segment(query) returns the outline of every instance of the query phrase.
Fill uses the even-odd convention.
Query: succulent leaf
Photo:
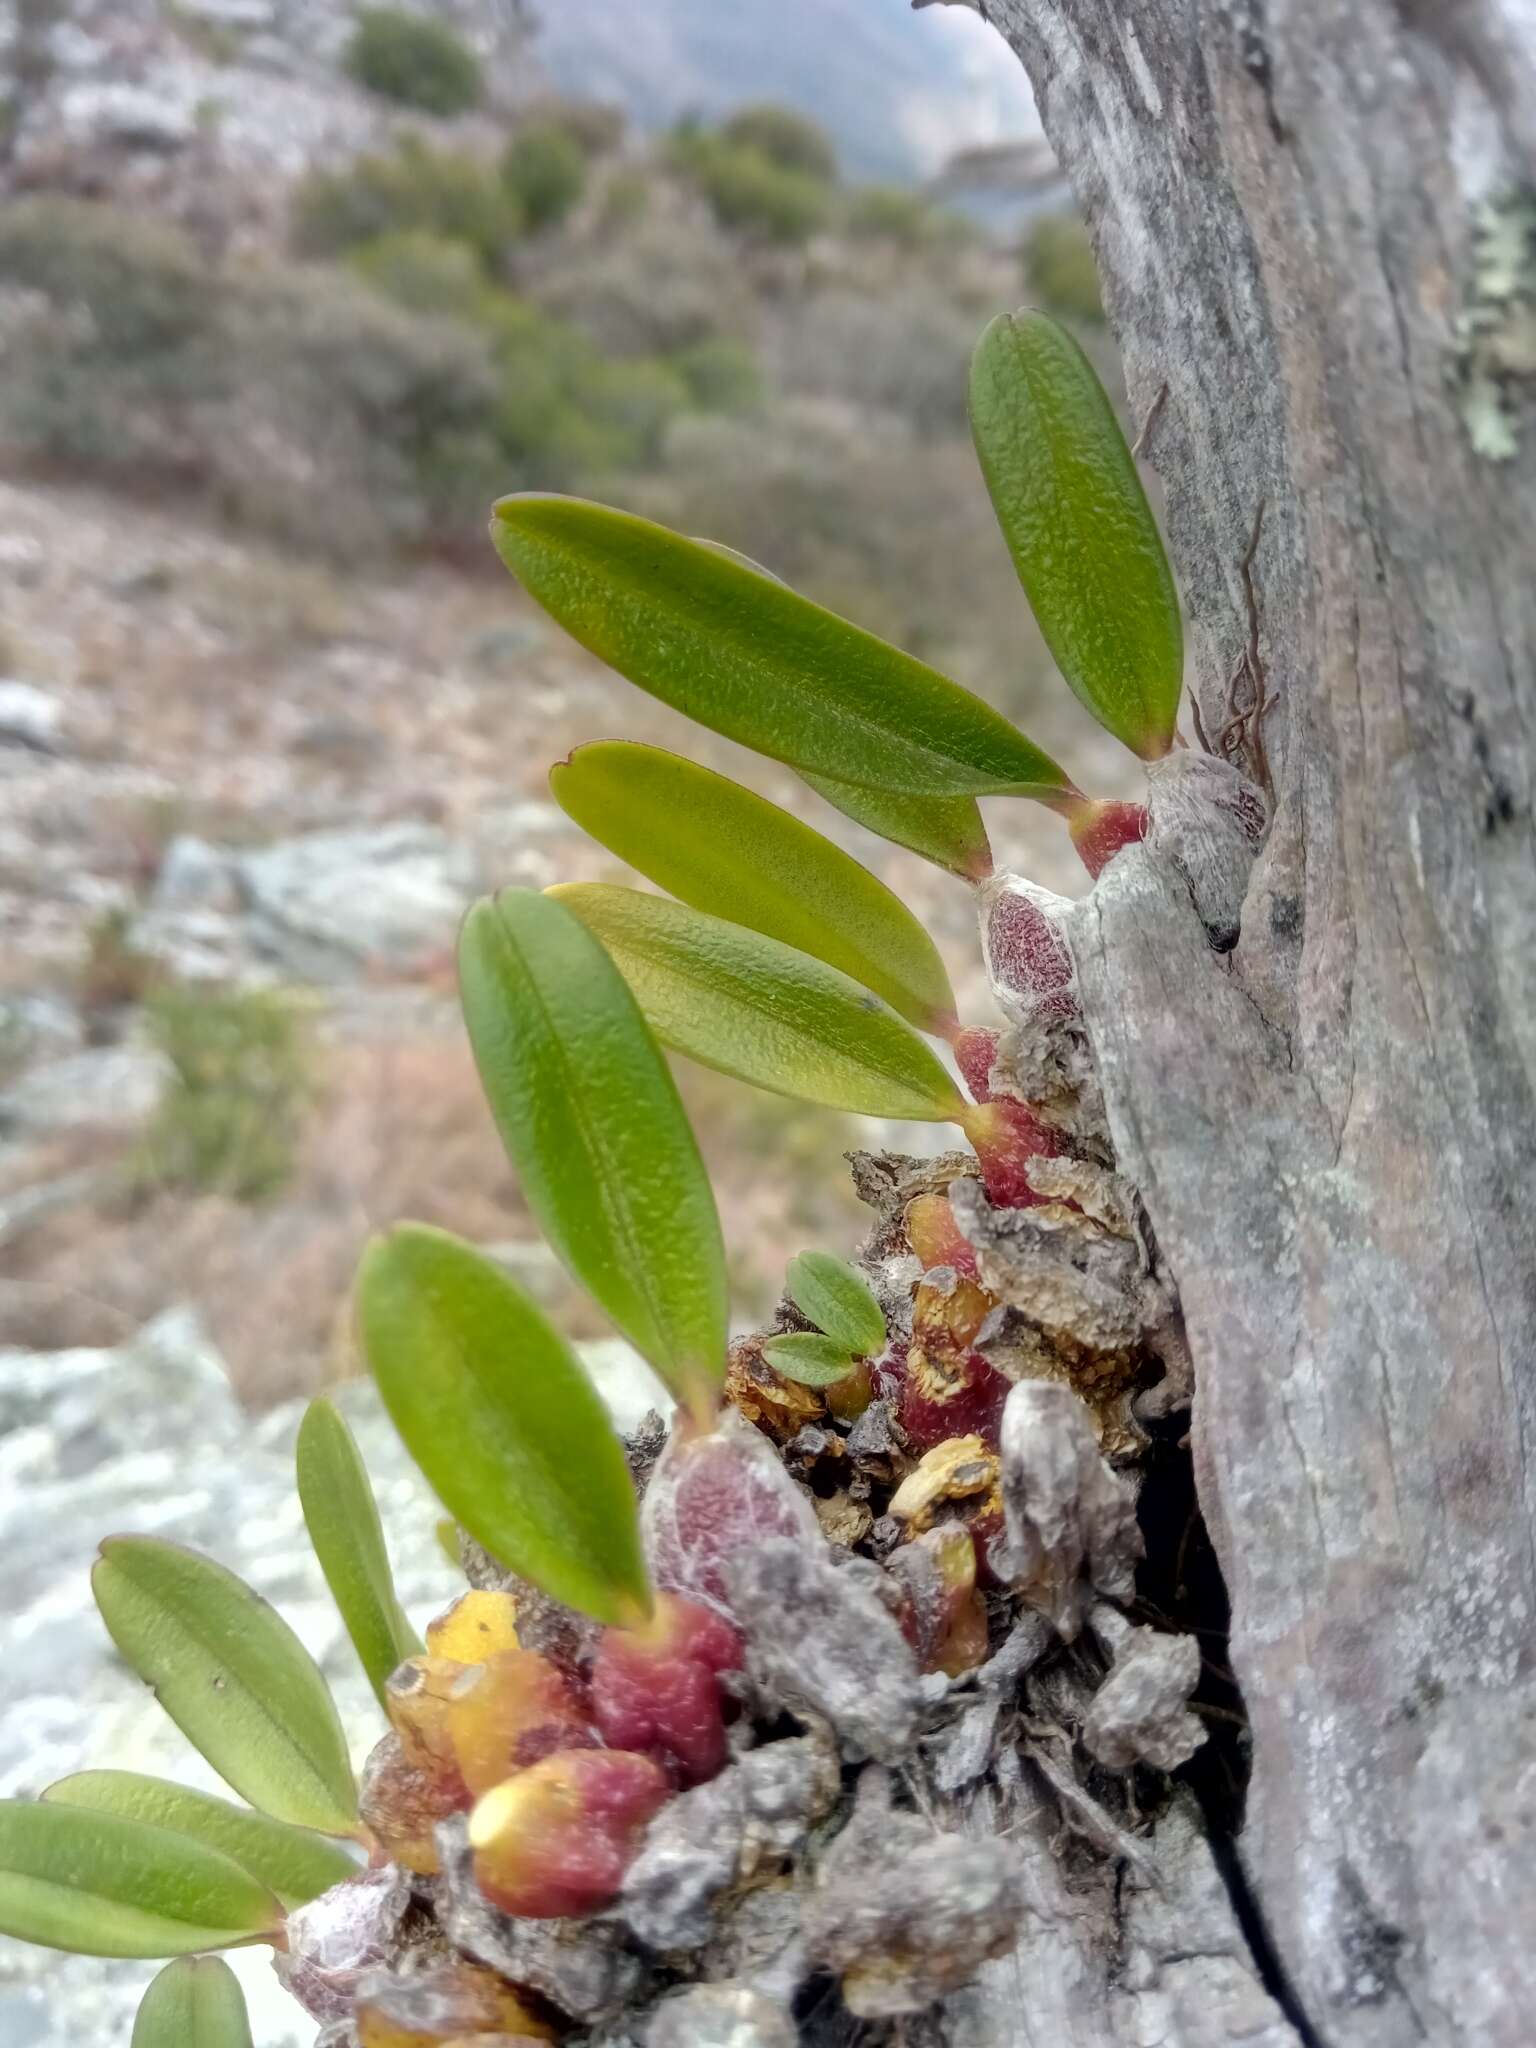
[[[383,1705],[385,1681],[396,1666],[423,1648],[401,1609],[395,1591],[378,1508],[360,1452],[344,1419],[330,1401],[315,1399],[308,1408],[299,1429],[296,1447],[297,1487],[311,1543],[344,1624],[376,1696]]]
[[[650,1591],[640,1549],[634,1493],[622,1447],[596,1391],[573,1352],[539,1310],[501,1269],[459,1239],[422,1225],[405,1225],[373,1243],[365,1254],[356,1290],[363,1345],[383,1399],[410,1453],[455,1519],[501,1561],[559,1599],[606,1622],[630,1621],[649,1610]]]
[[[350,1833],[356,1824],[356,1791],[341,1725],[324,1678],[294,1632],[270,1605],[225,1568],[193,1551],[156,1538],[124,1536],[106,1539],[91,1577],[97,1605],[119,1650],[186,1736],[227,1783],[257,1808],[276,1819],[334,1834]]]
[[[1172,743],[1182,687],[1184,645],[1177,591],[1152,511],[1112,406],[1086,354],[1066,330],[1043,313],[1028,311],[996,317],[983,333],[973,358],[969,404],[977,452],[1000,526],[1040,629],[1067,684],[1104,727],[1145,760],[1162,756]]]
[[[924,928],[893,892],[823,835],[739,784],[663,749],[623,741],[584,745],[551,771],[551,787],[562,808],[604,846],[683,902],[799,948],[869,987],[921,1030],[943,1029],[954,1022],[955,1000],[942,960]]]
[[[804,1251],[791,1262],[787,1275],[787,1289],[797,1308],[826,1335],[857,1356],[874,1356],[884,1348],[886,1337],[885,1317],[867,1283],[854,1266],[826,1252]]]
[[[827,1387],[846,1379],[855,1369],[857,1361],[846,1346],[829,1336],[816,1333],[791,1333],[767,1339],[763,1347],[764,1358],[782,1377],[811,1387]]]
[[[270,1892],[229,1857],[204,1844],[136,1820],[53,1803],[17,1800],[0,1802],[0,1932],[47,1947],[114,1958],[168,1957],[273,1937],[282,1922],[281,1907]]]
[[[286,1910],[296,1909],[357,1872],[358,1862],[334,1841],[170,1781],[126,1771],[98,1770],[79,1773],[53,1784],[43,1795],[46,1801],[133,1820],[194,1839],[229,1857],[277,1897]]]
[[[961,878],[975,883],[993,871],[992,850],[978,806],[973,797],[923,797],[891,794],[801,770],[803,781],[827,802],[876,835],[916,853]]]
[[[218,1957],[185,1957],[172,1963],[156,1977],[143,1996],[135,2021],[130,2048],[251,2048],[252,2039],[243,1991],[232,1970]]]
[[[502,559],[540,604],[580,643],[645,690],[710,727],[794,768],[882,790],[917,796],[972,796],[989,791],[1049,797],[1070,791],[1070,780],[1060,768],[982,700],[919,661],[795,593],[757,567],[635,516],[572,498],[528,493],[499,501],[491,532]]]
[[[677,1396],[703,1415],[711,1408],[725,1371],[729,1291],[719,1221],[705,1169],[671,1074],[622,975],[571,910],[533,891],[508,890],[473,907],[464,925],[459,954],[462,1005],[485,1092],[530,1206],[559,1257]]]
[[[948,1072],[928,1046],[894,1012],[847,976],[772,938],[654,896],[607,885],[561,885],[552,892],[591,928],[629,982],[651,1027],[665,1044],[702,1063],[775,1092],[870,1116],[936,1121],[956,1118],[964,1108]]]

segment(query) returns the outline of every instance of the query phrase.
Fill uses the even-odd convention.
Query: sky
[[[622,102],[640,121],[662,126],[689,111],[711,117],[745,101],[775,99],[812,115],[834,132],[851,173],[866,178],[921,178],[936,170],[955,148],[1028,136],[1038,128],[1024,73],[998,34],[967,8],[938,4],[914,13],[906,0],[539,0],[541,57],[562,91]]]

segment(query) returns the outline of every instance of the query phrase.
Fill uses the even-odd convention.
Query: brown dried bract
[[[932,1449],[905,1479],[889,1503],[889,1513],[907,1525],[910,1534],[916,1535],[933,1526],[947,1504],[965,1502],[969,1511],[995,1509],[999,1504],[1000,1458],[980,1436],[970,1435],[949,1439]]]

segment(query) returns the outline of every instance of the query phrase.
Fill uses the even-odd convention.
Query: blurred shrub
[[[23,199],[0,212],[0,282],[24,288],[25,311],[8,322],[0,397],[0,438],[13,454],[70,466],[138,490],[171,486],[195,492],[222,513],[294,541],[347,555],[422,537],[472,491],[489,495],[486,473],[496,455],[487,430],[499,387],[494,357],[485,335],[461,322],[394,306],[343,272],[278,267],[209,275],[177,232],[86,201]]]
[[[625,169],[611,176],[603,184],[599,216],[599,226],[607,235],[622,234],[633,228],[646,213],[651,197],[650,181],[642,171]]]
[[[611,361],[575,328],[504,296],[494,321],[496,359],[501,381],[495,416],[496,438],[515,483],[556,488],[577,478],[656,462],[670,422],[689,404],[689,390],[681,376],[661,362],[643,359]]]
[[[308,257],[331,257],[386,234],[419,231],[465,243],[491,269],[525,224],[519,203],[491,166],[467,151],[437,149],[416,137],[406,137],[391,152],[365,155],[340,170],[312,172],[299,183],[293,198],[290,237],[296,253]]]
[[[837,156],[831,140],[817,124],[787,107],[769,103],[744,107],[727,119],[720,132],[727,144],[751,150],[783,170],[801,173],[826,184],[835,180],[838,174]]]
[[[832,210],[831,188],[822,177],[780,164],[757,148],[710,136],[687,138],[680,158],[723,227],[781,245],[800,245],[827,223]]]
[[[152,994],[145,1015],[150,1038],[172,1069],[160,1103],[142,1142],[134,1176],[141,1186],[222,1193],[243,1201],[258,1201],[276,1193],[293,1172],[304,1112],[313,1094],[310,1049],[292,1000],[270,992],[203,991],[169,985]]]
[[[706,337],[681,349],[671,357],[671,367],[681,379],[694,406],[702,410],[729,413],[749,410],[762,400],[762,381],[755,354],[742,342],[730,336]]]
[[[631,225],[597,239],[557,238],[546,246],[537,281],[538,300],[548,310],[574,322],[606,352],[615,355],[669,354],[721,333],[749,333],[757,322],[754,295],[738,246],[709,222],[701,222],[664,180],[656,180],[653,203]]]
[[[1024,244],[1024,268],[1027,287],[1047,310],[1063,318],[1091,325],[1102,325],[1104,317],[1097,270],[1086,228],[1075,214],[1045,216],[1033,225]]]
[[[847,213],[848,231],[862,238],[888,241],[908,250],[922,249],[939,240],[953,223],[920,194],[904,187],[889,185],[871,185],[858,188],[850,196]]]
[[[475,253],[467,244],[422,230],[388,232],[351,250],[348,260],[352,271],[373,289],[411,311],[473,321],[483,316],[489,286]]]
[[[158,962],[135,946],[132,935],[132,911],[115,905],[95,917],[86,931],[84,950],[75,987],[75,997],[84,1018],[87,1038],[93,1043],[111,1035],[112,1014],[143,1001],[159,976]]]
[[[823,290],[796,307],[794,316],[777,324],[771,364],[774,383],[801,396],[831,399],[896,416],[925,437],[964,429],[968,364],[981,321],[974,310],[919,280],[877,296],[838,286]]]
[[[380,97],[444,118],[464,112],[479,103],[485,87],[479,59],[461,37],[444,22],[402,8],[369,6],[360,11],[344,57],[344,68],[356,82]]]
[[[594,159],[611,153],[623,140],[627,124],[624,108],[602,102],[558,99],[541,99],[528,108],[527,118],[531,123],[563,132],[574,140],[587,158]]]
[[[548,121],[524,126],[509,142],[501,160],[501,179],[529,231],[543,232],[561,223],[580,200],[587,181],[587,156],[580,140],[565,127]]]

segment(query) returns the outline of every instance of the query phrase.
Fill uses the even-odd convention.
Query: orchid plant
[[[656,1814],[724,1767],[745,1647],[724,1574],[739,1496],[758,1485],[769,1409],[847,1429],[879,1398],[890,1403],[919,1476],[958,1445],[990,1453],[1007,1384],[975,1346],[994,1294],[942,1188],[917,1195],[903,1218],[906,1305],[898,1315],[860,1268],[821,1250],[794,1260],[777,1333],[732,1346],[722,1227],[666,1050],[787,1096],[866,1116],[953,1123],[994,1206],[1040,1204],[1039,1162],[1072,1154],[1071,1136],[996,1080],[996,1033],[963,1026],[940,952],[898,895],[811,825],[725,776],[654,746],[600,739],[551,770],[554,798],[596,840],[666,894],[589,883],[504,892],[468,912],[458,952],[463,1013],[490,1109],[531,1210],[566,1267],[676,1400],[673,1436],[640,1501],[631,1462],[574,1350],[494,1259],[439,1230],[405,1223],[366,1249],[355,1290],[362,1348],[390,1417],[481,1568],[474,1587],[418,1639],[396,1596],[375,1498],[346,1424],[326,1400],[312,1404],[297,1440],[297,1482],[313,1546],[387,1725],[359,1783],[319,1668],[284,1621],[218,1563],[151,1536],[114,1536],[101,1545],[94,1594],[116,1648],[241,1804],[118,1770],[90,1770],[0,1810],[0,1930],[26,1941],[121,1958],[173,1958],[142,2001],[133,2048],[249,2048],[239,1984],[215,1951],[270,1943],[286,1981],[335,2040],[375,2048],[559,2039],[569,2022],[546,1997],[440,1942],[414,1973],[340,1968],[302,1935],[307,1914],[406,1877],[418,1913],[431,1914],[450,1823],[485,1901],[510,1918],[577,1918],[608,1905]],[[1059,814],[1093,874],[1147,829],[1143,804],[1096,801],[1015,726],[952,679],[804,598],[746,557],[595,503],[526,494],[496,505],[492,537],[508,569],[575,640],[658,700],[787,768],[858,824],[938,865],[977,893],[994,972],[1050,1014],[1072,1012],[1072,965],[1038,897],[1001,887],[977,798],[1022,797]],[[1063,678],[1100,724],[1148,764],[1175,749],[1183,654],[1177,591],[1134,462],[1092,365],[1061,326],[1032,311],[995,320],[974,356],[970,405],[981,466],[1020,579]],[[979,1521],[931,1545],[942,1601],[907,1630],[926,1669],[956,1673],[986,1655],[987,1528]],[[783,1469],[772,1515],[796,1530],[807,1511]],[[566,1632],[529,1628],[529,1600],[566,1616]]]

